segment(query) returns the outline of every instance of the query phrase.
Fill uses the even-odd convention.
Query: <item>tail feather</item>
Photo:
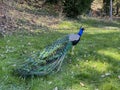
[[[66,53],[67,53],[67,51],[71,48],[72,44],[68,39],[68,36],[67,36],[63,38],[58,40],[51,45],[45,48],[42,52],[38,54],[39,53],[34,54],[33,57],[31,57],[29,58],[16,69],[19,75],[20,74],[22,76],[26,76],[37,75],[41,76],[46,75],[57,69],[57,71],[59,71],[61,66]]]

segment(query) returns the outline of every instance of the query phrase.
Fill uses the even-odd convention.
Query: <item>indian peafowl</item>
[[[54,42],[49,46],[48,45],[45,49],[44,48],[42,52],[38,52],[31,55],[32,56],[28,58],[25,62],[18,66],[17,65],[17,69],[15,70],[17,73],[18,74],[25,77],[29,76],[33,76],[35,75],[39,76],[43,76],[48,74],[51,73],[51,72],[56,70],[59,71],[61,67],[63,60],[66,54],[71,47],[75,45],[79,42],[84,30],[84,28],[80,28],[79,32],[76,34],[71,34],[64,36],[66,37],[61,38]]]

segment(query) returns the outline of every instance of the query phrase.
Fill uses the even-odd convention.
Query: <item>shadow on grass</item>
[[[69,60],[71,59],[71,64],[67,63],[63,63],[63,66],[62,71],[56,74],[48,76],[44,78],[42,76],[44,82],[52,81],[52,86],[48,85],[48,88],[53,88],[57,86],[63,89],[63,88],[70,87],[75,84],[77,83],[78,85],[80,82],[81,81],[85,82],[89,85],[88,86],[92,84],[94,87],[98,87],[104,82],[102,81],[107,82],[106,79],[107,78],[103,79],[102,80],[101,75],[106,72],[104,72],[100,71],[98,71],[90,66],[83,66],[85,68],[74,70],[74,74],[75,74],[72,79],[71,74],[71,67],[70,69],[69,65],[72,65],[72,67],[75,67],[77,63],[83,62],[83,63],[87,61],[88,59],[89,61],[91,60],[94,62],[99,61],[102,63],[108,63],[109,66],[107,68],[106,73],[108,71],[112,72],[113,74],[117,72],[117,75],[120,74],[118,69],[120,66],[119,61],[114,58],[107,56],[103,53],[98,53],[99,50],[105,50],[109,48],[110,49],[109,51],[113,50],[111,49],[116,49],[116,47],[119,47],[120,39],[119,34],[120,36],[120,32],[114,32],[110,33],[94,34],[93,34],[85,34],[83,38],[81,40],[80,44],[78,45],[76,50],[78,54],[74,55],[76,56],[68,55],[68,58],[63,62],[70,62]],[[46,26],[39,25],[33,24],[29,21],[25,20],[21,19],[23,20],[18,20],[18,24],[22,24],[21,29],[29,31],[29,30],[33,30],[33,33],[32,33],[28,35],[28,34],[21,31],[24,35],[19,37],[18,34],[16,38],[17,39],[12,39],[10,43],[15,45],[13,46],[16,47],[18,46],[16,45],[25,45],[24,50],[28,52],[23,53],[23,51],[19,51],[14,54],[15,53],[9,53],[11,58],[15,56],[17,54],[25,54],[29,53],[33,50],[37,49],[37,50],[42,48],[46,46],[56,40],[56,39],[66,34],[62,33],[61,33],[57,31],[51,31],[49,30],[51,29]],[[92,26],[96,27],[101,26],[99,27],[109,26],[116,27],[120,28],[120,25],[116,23],[110,23],[103,21],[87,19],[83,19],[79,21],[81,22],[88,25],[88,26]],[[28,85],[30,85],[28,81],[33,81],[29,78],[31,80],[26,79],[24,83]],[[74,61],[78,58],[80,58],[83,60],[81,61]],[[8,62],[10,58],[6,58],[4,62]],[[34,85],[36,81],[36,79],[37,78],[33,79]],[[29,42],[33,43],[33,45],[28,45]],[[48,83],[44,83],[43,86],[46,86],[47,84]],[[42,29],[42,33],[39,33],[38,32],[41,31]],[[28,13],[33,13],[33,11],[32,11]],[[30,86],[32,88],[36,86]],[[82,64],[80,64],[81,68],[82,66]],[[33,34],[35,32],[37,32],[37,33]],[[24,36],[27,38],[23,38]],[[20,43],[17,41],[21,41]],[[37,13],[37,14],[41,15],[38,13]],[[118,52],[120,51],[118,50],[117,50]],[[8,66],[6,65],[5,65],[6,67]],[[39,83],[42,84],[42,82]],[[79,49],[80,46],[80,51]],[[15,78],[17,77],[12,77]],[[81,58],[80,56],[81,54]]]
[[[109,49],[110,52],[113,48],[114,49],[119,52],[120,51],[115,48],[119,47],[119,36],[120,32],[112,32],[110,33],[94,34],[94,35],[89,34],[85,34],[83,39],[81,40],[80,44],[76,46],[78,48],[75,50],[78,50],[76,55],[74,56],[73,56],[69,54],[68,56],[69,57],[65,59],[63,64],[62,71],[58,72],[58,73],[46,76],[44,79],[47,83],[48,81],[52,82],[53,86],[50,86],[50,88],[55,88],[53,87],[57,86],[63,89],[63,88],[75,86],[73,85],[78,84],[81,82],[86,82],[84,83],[88,85],[86,86],[91,86],[92,84],[93,88],[91,89],[95,88],[99,88],[104,83],[108,82],[108,83],[114,79],[115,81],[118,74],[119,76],[119,67],[120,65],[118,60],[109,56],[106,56],[103,52],[103,54],[98,53],[100,49],[101,50],[104,50]],[[90,64],[89,61],[98,62],[98,61],[102,63],[103,64],[105,63],[109,65],[107,67],[106,65],[106,70],[100,71],[96,70],[96,68],[92,66],[94,65],[89,65]],[[71,77],[72,68],[68,65],[72,65],[72,67],[76,67],[76,63],[77,64],[79,63],[80,66],[74,70],[73,71],[74,75],[72,76]],[[108,77],[103,78],[100,76],[106,73],[107,73],[109,72],[112,74]],[[61,33],[55,32],[57,36],[59,33],[62,37],[63,33]],[[77,59],[78,58],[83,59],[80,61],[76,61]],[[88,62],[88,65],[88,66],[83,64],[87,62]],[[115,89],[115,87],[113,84],[112,88]],[[58,83],[58,79],[60,79],[59,84],[56,83]],[[70,63],[70,59],[72,60]],[[26,83],[29,84],[29,82]],[[101,68],[103,67],[98,67]],[[38,78],[40,77],[35,77]],[[112,39],[111,37],[112,35]],[[45,41],[47,41],[46,39]],[[83,62],[81,63],[79,62]]]
[[[78,70],[74,77],[73,84],[79,84],[81,80],[83,82],[84,82],[89,85],[91,85],[95,88],[99,88],[102,87],[103,83],[108,82],[108,83],[114,79],[117,83],[118,79],[117,77],[120,73],[120,68],[119,70],[120,64],[120,55],[116,57],[118,57],[118,59],[113,57],[115,57],[114,55],[112,58],[110,53],[112,52],[113,54],[117,52],[119,54],[120,54],[120,50],[118,49],[120,46],[119,47],[120,40],[119,42],[120,36],[120,32],[113,32],[109,33],[93,34],[85,34],[85,35],[79,46],[76,46],[81,48],[78,52],[78,56],[77,54],[76,58],[78,57],[82,59],[81,61],[76,61],[72,62],[76,64],[80,63],[80,67],[81,70],[77,69]],[[103,65],[106,64],[109,66],[106,66],[106,70],[101,71],[97,70],[96,69],[97,66],[94,67],[95,64],[89,62],[92,62],[90,61],[98,63],[99,62],[103,63]],[[110,71],[111,75],[107,77],[103,78],[100,76],[103,75],[106,73],[109,73]],[[116,90],[120,90],[115,87],[119,85],[119,83],[118,81],[118,85],[114,85],[112,82],[113,86],[110,87],[114,89]],[[103,52],[107,51],[108,49],[108,55],[107,55]],[[89,63],[86,65],[82,64],[84,63]],[[104,51],[100,53],[99,52],[100,50]],[[99,66],[98,66],[100,68],[104,68]],[[81,57],[79,56],[80,54],[81,56]],[[107,90],[107,88],[104,89]],[[73,59],[72,56],[71,58]],[[114,48],[114,52],[113,50]],[[81,63],[79,62],[83,62]]]
[[[112,79],[116,80],[116,76],[120,74],[119,71],[120,63],[119,65],[119,60],[116,59],[106,55],[103,53],[99,53],[100,50],[106,51],[107,49],[110,51],[114,49],[118,52],[120,53],[118,49],[120,41],[120,32],[114,32],[95,34],[90,34],[86,32],[82,38],[80,44],[79,43],[76,47],[75,55],[68,54],[64,61],[63,65],[62,63],[62,68],[60,72],[43,77],[29,78],[23,81],[22,83],[34,89],[35,88],[38,86],[39,88],[41,87],[36,84],[40,83],[38,84],[44,87],[41,89],[44,90],[48,90],[52,89],[56,87],[60,88],[63,90],[67,88],[67,87],[72,88],[75,84],[79,84],[81,82],[79,81],[85,82],[86,85],[87,83],[87,86],[92,86],[92,89],[97,87],[98,89],[104,82],[108,82],[112,80]],[[36,35],[30,34],[22,36],[17,35],[17,37],[15,36],[12,37],[14,38],[9,38],[10,41],[12,41],[7,44],[12,45],[16,48],[19,48],[17,52],[16,53],[10,52],[6,54],[7,56],[4,60],[0,65],[1,69],[2,68],[4,64],[4,67],[8,67],[8,64],[4,62],[11,62],[10,59],[11,58],[17,58],[21,53],[24,54],[30,53],[31,51],[35,50],[42,49],[50,43],[51,43],[57,39],[66,35],[65,33],[61,33],[57,31],[53,31],[51,32],[47,32],[43,34],[43,33]],[[13,68],[11,67],[4,70],[8,70],[7,72],[2,70],[1,73],[2,73],[0,77],[2,81],[4,75],[8,74],[8,77],[6,82],[4,83],[8,83],[12,81],[13,81],[12,84],[15,85],[19,85],[19,81],[21,81],[21,79],[16,76],[14,77],[11,75],[8,69]],[[93,67],[92,63],[88,63],[91,61],[98,63],[96,62],[98,61],[102,63],[102,64],[107,63],[108,65],[105,71],[100,71]],[[103,74],[107,72],[111,72],[111,77],[101,78],[102,73]],[[24,53],[20,50],[22,49],[22,51],[24,47],[24,52],[25,51],[28,51],[25,53]],[[19,46],[22,45],[23,45],[25,46],[20,48]],[[33,44],[32,45],[28,45],[29,42]],[[45,86],[50,89],[45,89],[45,88],[44,86]],[[87,62],[88,64],[88,66],[84,64]],[[3,40],[7,40],[8,42],[8,38]],[[78,64],[78,67],[75,66]],[[97,66],[100,68],[103,68],[101,67]],[[10,79],[11,77],[12,79],[12,80]],[[76,60],[79,59],[81,60]]]
[[[40,51],[49,44],[50,44],[54,41],[55,41],[59,38],[65,36],[63,35],[67,35],[66,34],[55,31],[51,31],[40,33],[32,33],[21,31],[21,33],[16,33],[15,35],[15,33],[11,36],[6,37],[2,40],[0,40],[0,43],[7,43],[6,44],[5,46],[2,46],[2,44],[1,45],[0,47],[5,48],[2,50],[0,49],[0,55],[4,55],[6,57],[3,61],[3,62],[0,63],[0,67],[1,71],[0,79],[3,80],[3,84],[5,84],[5,86],[8,90],[8,88],[15,88],[17,90],[17,87],[14,86],[18,85],[21,86],[23,85],[24,89],[26,86],[30,86],[30,88],[36,88],[36,86],[31,86],[31,84],[35,83],[37,80],[39,78],[40,80],[39,82],[38,80],[39,84],[44,88],[38,87],[42,89],[40,90],[45,90],[46,83],[48,79],[47,78],[49,77],[41,77],[43,80],[41,80],[39,76],[33,79],[32,77],[30,78],[26,78],[28,79],[21,78],[18,76],[13,75],[12,72],[12,71],[14,67],[14,65],[19,65],[18,61],[21,59],[24,59],[25,54],[26,55],[30,55],[31,52],[36,51]],[[6,46],[13,47],[15,48],[15,51],[10,52],[8,47],[7,49]],[[3,77],[7,75],[8,76],[7,78]],[[1,68],[5,67],[5,69],[4,70]],[[0,57],[0,60],[4,58]],[[19,82],[23,81],[22,84]],[[11,83],[9,85],[9,82],[13,82]],[[8,52],[5,51],[8,50]],[[13,89],[9,89],[11,90]],[[7,42],[8,41],[10,42]],[[33,80],[33,83],[32,82]]]

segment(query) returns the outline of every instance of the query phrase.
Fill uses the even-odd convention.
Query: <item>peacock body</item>
[[[42,52],[38,52],[31,55],[31,57],[29,57],[26,61],[21,64],[22,65],[17,66],[17,70],[16,68],[15,72],[16,70],[18,74],[22,76],[33,76],[31,75],[43,76],[48,74],[52,72],[53,71],[59,71],[60,69],[65,56],[68,51],[72,46],[77,44],[78,43],[83,32],[84,28],[81,28],[78,34],[74,34],[66,35],[65,37],[61,38],[54,42],[50,45],[48,46],[44,49],[43,50]]]

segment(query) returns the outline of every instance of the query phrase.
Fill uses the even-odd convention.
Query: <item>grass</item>
[[[120,87],[119,82],[120,84],[120,80],[118,77],[120,74],[120,45],[119,47],[120,39],[120,35],[119,37],[120,31],[118,30],[107,30],[99,28],[91,27],[93,28],[87,28],[82,38],[81,37],[81,42],[76,46],[74,51],[74,55],[69,52],[64,61],[61,71],[57,73],[49,75],[45,77],[38,77],[25,79],[18,76],[16,76],[12,74],[12,70],[15,66],[15,63],[19,61],[24,55],[29,55],[31,52],[41,50],[47,45],[51,43],[60,37],[70,33],[74,33],[78,31],[75,30],[71,31],[72,30],[68,30],[64,31],[65,30],[52,31],[37,33],[31,34],[26,32],[22,33],[15,33],[14,35],[5,37],[0,39],[0,61],[1,59],[0,66],[0,89],[3,90],[55,90],[53,89],[57,88],[60,90],[93,90],[97,89],[102,90],[119,90]],[[110,75],[103,77],[101,76],[107,74],[105,73],[110,73]],[[84,86],[83,87],[80,83],[84,84]]]
[[[39,22],[39,20],[44,21],[44,17],[37,17],[38,21],[33,24],[30,23],[29,15],[31,19],[32,16],[28,14],[30,13],[34,13],[31,11],[27,13],[28,9],[26,12],[28,16],[27,15],[27,19],[21,19],[17,22],[22,24],[22,28],[20,28],[19,32],[14,33],[13,35],[2,37],[0,39],[0,90],[119,90],[120,86],[120,78],[117,77],[120,76],[120,23],[118,22],[110,22],[102,20],[93,19],[87,18],[82,18],[78,20],[73,20],[67,19],[59,21],[59,23],[55,24],[55,28],[48,28],[49,22],[47,26],[45,21],[43,26],[40,25],[44,22]],[[41,50],[46,46],[59,38],[64,36],[64,35],[72,33],[76,33],[81,25],[85,26],[86,30],[80,42],[76,47],[75,45],[74,53],[70,50],[67,55],[65,59],[60,72],[48,75],[49,76],[42,77],[38,77],[24,78],[17,76],[12,73],[13,72],[13,68],[15,68],[19,61],[20,60],[25,56],[29,56],[32,52],[35,52]],[[27,31],[30,29],[32,32]],[[54,21],[54,18],[50,19]],[[50,21],[47,18],[48,22]]]

